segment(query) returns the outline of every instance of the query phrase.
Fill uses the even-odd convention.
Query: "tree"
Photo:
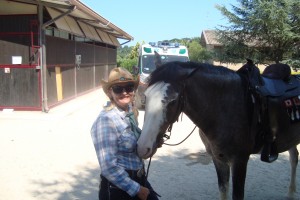
[[[131,50],[129,57],[131,59],[137,59],[138,57],[138,53],[140,46],[139,42],[136,43],[136,44]],[[143,41],[142,45],[144,43]]]
[[[198,62],[203,62],[212,58],[211,53],[206,50],[206,49],[201,46],[199,41],[197,40],[192,40],[188,45],[189,57],[191,61]]]
[[[128,70],[132,72],[133,65],[134,66],[136,66],[138,61],[138,52],[140,45],[139,43],[135,43],[137,44],[133,47],[123,46],[125,47],[119,47],[117,51],[117,66],[120,66],[127,69]]]
[[[277,63],[284,60],[299,60],[299,56],[300,38],[300,0],[239,0],[239,6],[232,5],[232,11],[230,11],[224,6],[216,5],[217,9],[229,20],[230,24],[229,26],[221,26],[218,30],[218,35],[221,43],[224,44],[224,48],[223,55],[218,58],[222,61],[240,61],[240,59],[251,58],[261,63],[275,62]]]

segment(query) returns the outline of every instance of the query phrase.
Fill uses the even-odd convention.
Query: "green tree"
[[[262,63],[275,62],[277,63],[284,60],[299,60],[299,56],[300,38],[300,0],[238,0],[239,6],[232,5],[232,11],[230,11],[224,6],[216,5],[217,9],[229,20],[230,24],[229,26],[221,26],[218,30],[218,35],[221,43],[224,44],[224,49],[223,54],[219,57],[220,61],[226,62],[243,60],[246,58],[251,58]]]
[[[122,59],[127,58],[130,53],[132,49],[132,47],[130,47],[126,45],[123,47],[122,46],[117,49],[117,57],[118,55],[117,59]]]
[[[136,66],[138,61],[138,50],[140,46],[140,45],[138,42],[134,47],[130,47],[126,46],[122,47],[122,46],[118,48],[117,53],[117,66],[119,66],[123,67],[132,72],[133,65],[134,66]]]
[[[211,53],[201,46],[199,40],[195,40],[197,39],[193,40],[189,43],[188,44],[189,57],[191,61],[198,62],[203,62],[208,60],[212,58]]]
[[[139,42],[137,42],[135,46],[132,48],[130,53],[129,58],[132,59],[138,58],[138,53],[140,46]]]

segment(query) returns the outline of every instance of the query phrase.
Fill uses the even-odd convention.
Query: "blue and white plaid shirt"
[[[97,155],[101,170],[101,174],[106,178],[112,183],[121,189],[125,191],[131,196],[135,196],[140,189],[140,185],[136,182],[131,179],[128,174],[125,170],[137,170],[143,168],[143,160],[139,158],[136,151],[136,147],[138,138],[136,137],[134,133],[131,129],[131,125],[127,116],[124,110],[120,110],[116,107],[109,110],[102,110],[93,125],[91,130],[91,134],[94,145]],[[131,113],[131,107],[130,110]]]

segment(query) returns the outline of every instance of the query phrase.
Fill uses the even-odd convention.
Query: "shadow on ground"
[[[214,166],[210,156],[204,151],[190,153],[190,151],[183,149],[175,151],[169,155],[155,155],[150,166],[149,173],[149,179],[153,187],[161,196],[160,200],[180,200],[219,199],[219,195],[217,183],[217,178]],[[271,164],[261,162],[259,155],[252,155],[248,164],[247,176],[245,190],[245,199],[251,200],[262,199],[282,200],[287,198],[288,187],[290,178],[290,165],[288,160],[288,156],[285,154],[279,156],[278,160]],[[98,194],[99,174],[100,172],[98,168],[80,167],[77,174],[67,174],[64,180],[50,182],[40,181],[34,181],[34,185],[38,185],[38,190],[32,192],[37,199],[76,200],[96,200]],[[296,199],[299,199],[299,193],[296,193]],[[297,185],[300,186],[300,180],[297,180]],[[300,173],[299,167],[296,173]],[[145,165],[148,166],[148,160]],[[64,187],[57,187],[60,185]]]
[[[149,174],[150,179],[158,193],[162,195],[162,199],[185,199],[189,200],[208,199],[219,199],[219,195],[216,172],[211,158],[205,151],[193,152],[185,149],[176,152],[169,156],[157,156],[155,160],[152,161]],[[260,160],[260,155],[251,155],[248,164],[245,188],[245,199],[250,200],[264,199],[265,200],[285,200],[289,199],[287,196],[290,179],[290,166],[288,154],[280,154],[279,158],[273,163],[265,163]],[[229,198],[231,200],[231,181],[230,179]],[[297,186],[300,187],[300,180],[297,175]],[[295,195],[295,199],[299,199],[299,191]],[[300,174],[300,167],[298,167],[297,174]]]
[[[33,191],[33,195],[38,199],[61,200],[94,200],[98,199],[98,193],[99,177],[100,171],[98,168],[80,167],[78,169],[78,174],[67,174],[59,180],[49,181],[36,181],[38,180],[33,181],[33,185],[38,185],[38,190]]]

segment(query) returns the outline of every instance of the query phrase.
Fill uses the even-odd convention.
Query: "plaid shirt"
[[[128,174],[125,170],[137,170],[143,168],[143,160],[138,157],[136,150],[136,144],[138,139],[131,130],[131,126],[129,120],[126,116],[125,111],[120,110],[116,107],[112,108],[114,109],[101,111],[93,125],[91,130],[91,134],[94,145],[100,166],[101,170],[101,174],[109,180],[113,184],[125,191],[131,196],[135,196],[140,189],[140,185],[136,182],[131,179]]]

